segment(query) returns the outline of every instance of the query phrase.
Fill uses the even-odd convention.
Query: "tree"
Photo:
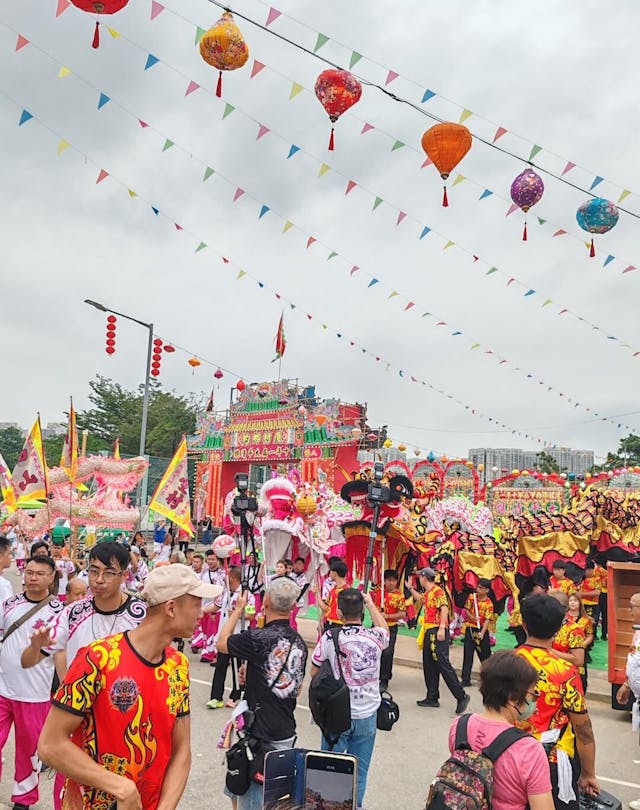
[[[109,446],[119,439],[121,453],[137,455],[139,451],[139,443],[144,387],[140,386],[137,391],[129,391],[110,379],[99,375],[90,382],[91,393],[88,397],[94,407],[77,415],[78,430],[87,429],[90,437],[96,437]],[[173,454],[183,434],[194,433],[196,418],[199,405],[193,397],[186,398],[163,390],[159,382],[151,382],[147,425],[146,452],[150,455],[169,457]]]
[[[551,455],[544,451],[542,451],[536,455],[538,461],[537,466],[540,472],[547,473],[558,473],[561,471],[558,463]]]
[[[22,433],[18,428],[12,427],[8,427],[0,430],[0,453],[4,458],[7,465],[10,469],[13,469],[24,444],[25,439]]]
[[[619,446],[617,451],[608,453],[604,464],[599,466],[597,469],[610,469],[616,467],[621,467],[640,466],[640,436],[632,434],[620,440]]]

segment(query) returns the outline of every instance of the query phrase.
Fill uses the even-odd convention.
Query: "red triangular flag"
[[[146,128],[149,126],[148,123],[147,123],[141,119],[139,119],[139,123],[142,128]]]
[[[176,230],[183,230],[183,226],[179,225],[178,223],[174,223],[175,225]]]
[[[250,76],[250,79],[254,78],[265,66],[265,64],[258,61],[259,60],[254,60]]]
[[[272,7],[271,7],[268,14],[266,22],[266,26],[268,26],[280,16],[282,12]]]
[[[428,167],[426,166],[432,165],[433,162],[432,161],[429,157],[427,157],[421,166],[421,168]]]
[[[58,17],[71,5],[70,0],[58,0],[57,5],[56,13],[56,17]]]
[[[19,34],[17,38],[17,42],[16,44],[15,51],[18,51],[28,44],[29,44],[29,40],[26,39],[26,38]]]
[[[345,195],[345,196],[349,194],[349,193],[357,184],[353,180],[349,180],[346,188]]]
[[[317,241],[315,237],[311,236],[310,236],[307,241],[307,248],[308,248],[316,241]]]
[[[96,183],[97,184],[101,182],[107,177],[109,176],[108,171],[107,173],[104,169],[100,169],[100,170]]]

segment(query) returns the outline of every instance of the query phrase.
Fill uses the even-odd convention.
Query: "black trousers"
[[[211,699],[219,700],[223,699],[225,681],[229,664],[231,664],[232,676],[232,689],[230,695],[231,700],[239,700],[242,692],[239,686],[238,673],[239,661],[228,654],[218,652],[212,681],[211,692]]]
[[[601,634],[601,639],[606,639],[608,634],[608,614],[607,593],[601,593],[599,599],[600,617],[602,629]]]
[[[423,671],[427,692],[427,700],[439,700],[439,684],[441,674],[446,685],[456,700],[461,700],[466,694],[449,660],[450,635],[447,629],[445,633],[445,638],[442,642],[437,640],[438,627],[427,629],[424,637],[423,658]]]
[[[567,803],[560,801],[558,794],[558,768],[557,763],[549,762],[552,790],[552,795],[556,810],[579,810],[578,798],[574,801]],[[576,756],[570,759],[572,774],[572,784],[575,795],[579,797],[578,781],[580,770],[579,758]]]
[[[600,606],[599,602],[595,604],[584,604],[585,610],[588,616],[592,619],[593,622],[594,638],[597,634],[598,623],[600,618]],[[605,634],[606,637],[606,631]]]
[[[380,666],[380,680],[387,683],[392,679],[392,674],[393,660],[398,630],[397,624],[389,627],[390,636],[389,643],[386,649],[382,651]]]
[[[463,656],[462,677],[463,682],[470,680],[474,656],[476,652],[481,662],[487,659],[491,654],[491,647],[489,633],[487,632],[480,640],[480,631],[476,628],[467,627],[465,631]]]

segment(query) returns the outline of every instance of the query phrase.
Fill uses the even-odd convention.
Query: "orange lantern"
[[[325,423],[327,418],[326,415],[320,414],[316,414],[314,418],[317,424],[322,427]]]
[[[471,134],[467,127],[460,124],[447,122],[434,125],[423,134],[421,141],[422,147],[439,172],[443,180],[447,179],[451,172],[468,152],[472,144]],[[448,207],[447,189],[445,181],[443,199],[443,206]]]
[[[399,444],[397,449],[401,452],[403,452],[407,449],[406,445],[403,444]]]
[[[193,357],[188,360],[189,365],[193,368],[199,367],[201,365],[201,361],[197,358]]]
[[[202,59],[220,72],[216,90],[216,96],[221,98],[222,90],[222,71],[228,71],[240,68],[246,63],[249,55],[249,50],[240,30],[236,25],[230,12],[225,11],[220,18],[202,37],[199,44],[200,52]]]

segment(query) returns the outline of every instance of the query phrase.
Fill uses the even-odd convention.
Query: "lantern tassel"
[[[328,150],[330,151],[334,151],[334,129],[332,126],[329,142]]]
[[[100,42],[100,35],[99,28],[100,24],[99,20],[96,20],[95,28],[94,33],[92,44],[92,49],[98,49]]]
[[[522,241],[527,241],[528,237],[527,230],[527,223],[525,219],[524,226]]]
[[[590,252],[589,254],[591,258],[595,257],[596,253],[595,252],[594,238],[592,237],[590,248]]]
[[[216,95],[219,99],[220,98],[222,94],[222,73],[220,70],[216,89]]]
[[[447,188],[445,184],[443,194],[443,201],[442,203],[443,207],[449,207],[447,192]]]

